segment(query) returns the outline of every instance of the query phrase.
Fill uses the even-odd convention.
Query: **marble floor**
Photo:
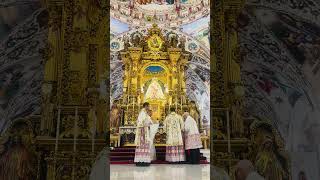
[[[210,165],[180,165],[158,164],[153,164],[149,167],[137,167],[134,165],[110,165],[110,173],[111,180],[210,180]]]

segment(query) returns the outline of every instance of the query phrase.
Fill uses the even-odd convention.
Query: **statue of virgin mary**
[[[153,78],[151,81],[151,82],[145,94],[147,100],[148,99],[161,99],[165,98],[163,91],[161,86],[156,78]]]

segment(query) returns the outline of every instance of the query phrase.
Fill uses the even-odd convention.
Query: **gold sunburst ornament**
[[[151,51],[160,51],[160,49],[161,49],[163,45],[163,40],[157,35],[155,34],[153,35],[147,40],[148,46]]]

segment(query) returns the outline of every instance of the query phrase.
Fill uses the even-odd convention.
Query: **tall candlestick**
[[[176,103],[175,101],[176,108],[175,108],[177,112],[178,107],[177,109],[178,103],[177,94],[176,96]]]
[[[58,106],[58,117],[57,122],[56,133],[55,148],[54,164],[54,178],[56,174],[56,159],[58,148],[58,143],[60,131],[60,126],[61,112],[61,108],[62,107]]]
[[[94,149],[95,141],[94,143],[96,131],[96,124],[97,120],[96,111],[96,107],[94,107],[94,119],[92,120],[94,120],[93,124],[92,135],[92,153],[94,153]]]
[[[183,114],[182,109],[183,111],[183,106],[182,97],[183,99],[182,94],[180,98],[182,99],[180,99],[181,105],[181,111]]]
[[[127,103],[127,114],[129,110],[129,96],[128,94]]]
[[[59,105],[58,110],[58,116],[57,123],[56,134],[55,149],[55,154],[56,154],[58,150],[58,145],[59,135],[60,131],[59,133],[60,129],[60,124],[61,112],[61,108]]]
[[[78,119],[78,107],[75,108],[75,113],[74,128],[74,138],[73,149],[74,153],[76,151],[76,147],[77,135],[77,127],[78,121],[77,123]]]
[[[124,125],[124,120],[123,122],[124,119],[123,114],[123,110],[124,109],[120,108],[121,119],[121,123],[120,121],[121,125],[123,123]]]
[[[135,111],[135,97],[133,97],[133,117],[135,113],[134,109]]]
[[[127,103],[129,104],[129,100],[131,99],[129,98],[129,94],[128,94],[128,96],[127,96]],[[128,92],[129,93],[129,92]]]
[[[73,156],[72,163],[73,161],[72,172],[72,180],[76,179],[75,178],[75,157],[76,149],[77,133],[77,129],[78,113],[78,108],[76,105],[75,112],[74,128],[74,133],[73,148]]]

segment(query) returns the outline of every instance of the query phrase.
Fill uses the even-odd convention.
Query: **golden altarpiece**
[[[34,155],[34,179],[69,179],[88,179],[92,165],[99,151],[105,146],[103,134],[109,130],[108,115],[109,111],[108,102],[109,92],[103,93],[98,85],[103,81],[108,82],[108,64],[110,52],[109,43],[109,6],[108,1],[93,0],[42,0],[49,13],[48,40],[48,46],[44,52],[44,57],[46,61],[42,97],[42,114],[16,120],[3,137],[23,137],[22,142]],[[211,27],[210,36],[213,43],[211,47],[211,91],[210,103],[211,109],[211,151],[210,162],[233,175],[233,166],[239,159],[247,158],[255,162],[260,159],[268,159],[268,163],[257,166],[262,174],[267,174],[268,167],[278,167],[280,173],[284,179],[290,179],[290,162],[283,150],[283,141],[276,130],[267,120],[249,119],[243,118],[241,114],[243,103],[243,89],[240,76],[240,54],[236,28],[237,17],[244,5],[244,1],[230,0],[216,0],[211,3]],[[154,116],[161,120],[169,106],[176,106],[183,110],[188,104],[185,93],[183,77],[183,66],[189,55],[177,47],[168,47],[168,43],[158,32],[151,29],[144,42],[129,46],[120,54],[126,65],[124,96],[119,103],[126,111],[127,116],[123,117],[123,122],[128,125],[132,124],[142,102],[149,98],[155,112]],[[162,93],[148,94],[146,85],[153,83],[155,88],[161,86],[163,89]],[[150,75],[148,70],[151,65],[162,70],[158,73]],[[162,83],[168,85],[162,87]]]
[[[149,35],[143,39],[135,39],[139,42],[134,43],[132,47],[127,47],[125,51],[121,52],[121,58],[125,65],[124,92],[122,101],[122,105],[125,105],[126,112],[124,118],[124,125],[132,124],[136,119],[143,102],[149,102],[153,113],[153,119],[163,120],[169,106],[174,106],[181,110],[186,104],[186,94],[184,72],[184,68],[188,60],[189,54],[185,53],[181,48],[177,47],[173,44],[170,46],[167,40],[162,36],[160,29],[156,25],[149,29]]]

